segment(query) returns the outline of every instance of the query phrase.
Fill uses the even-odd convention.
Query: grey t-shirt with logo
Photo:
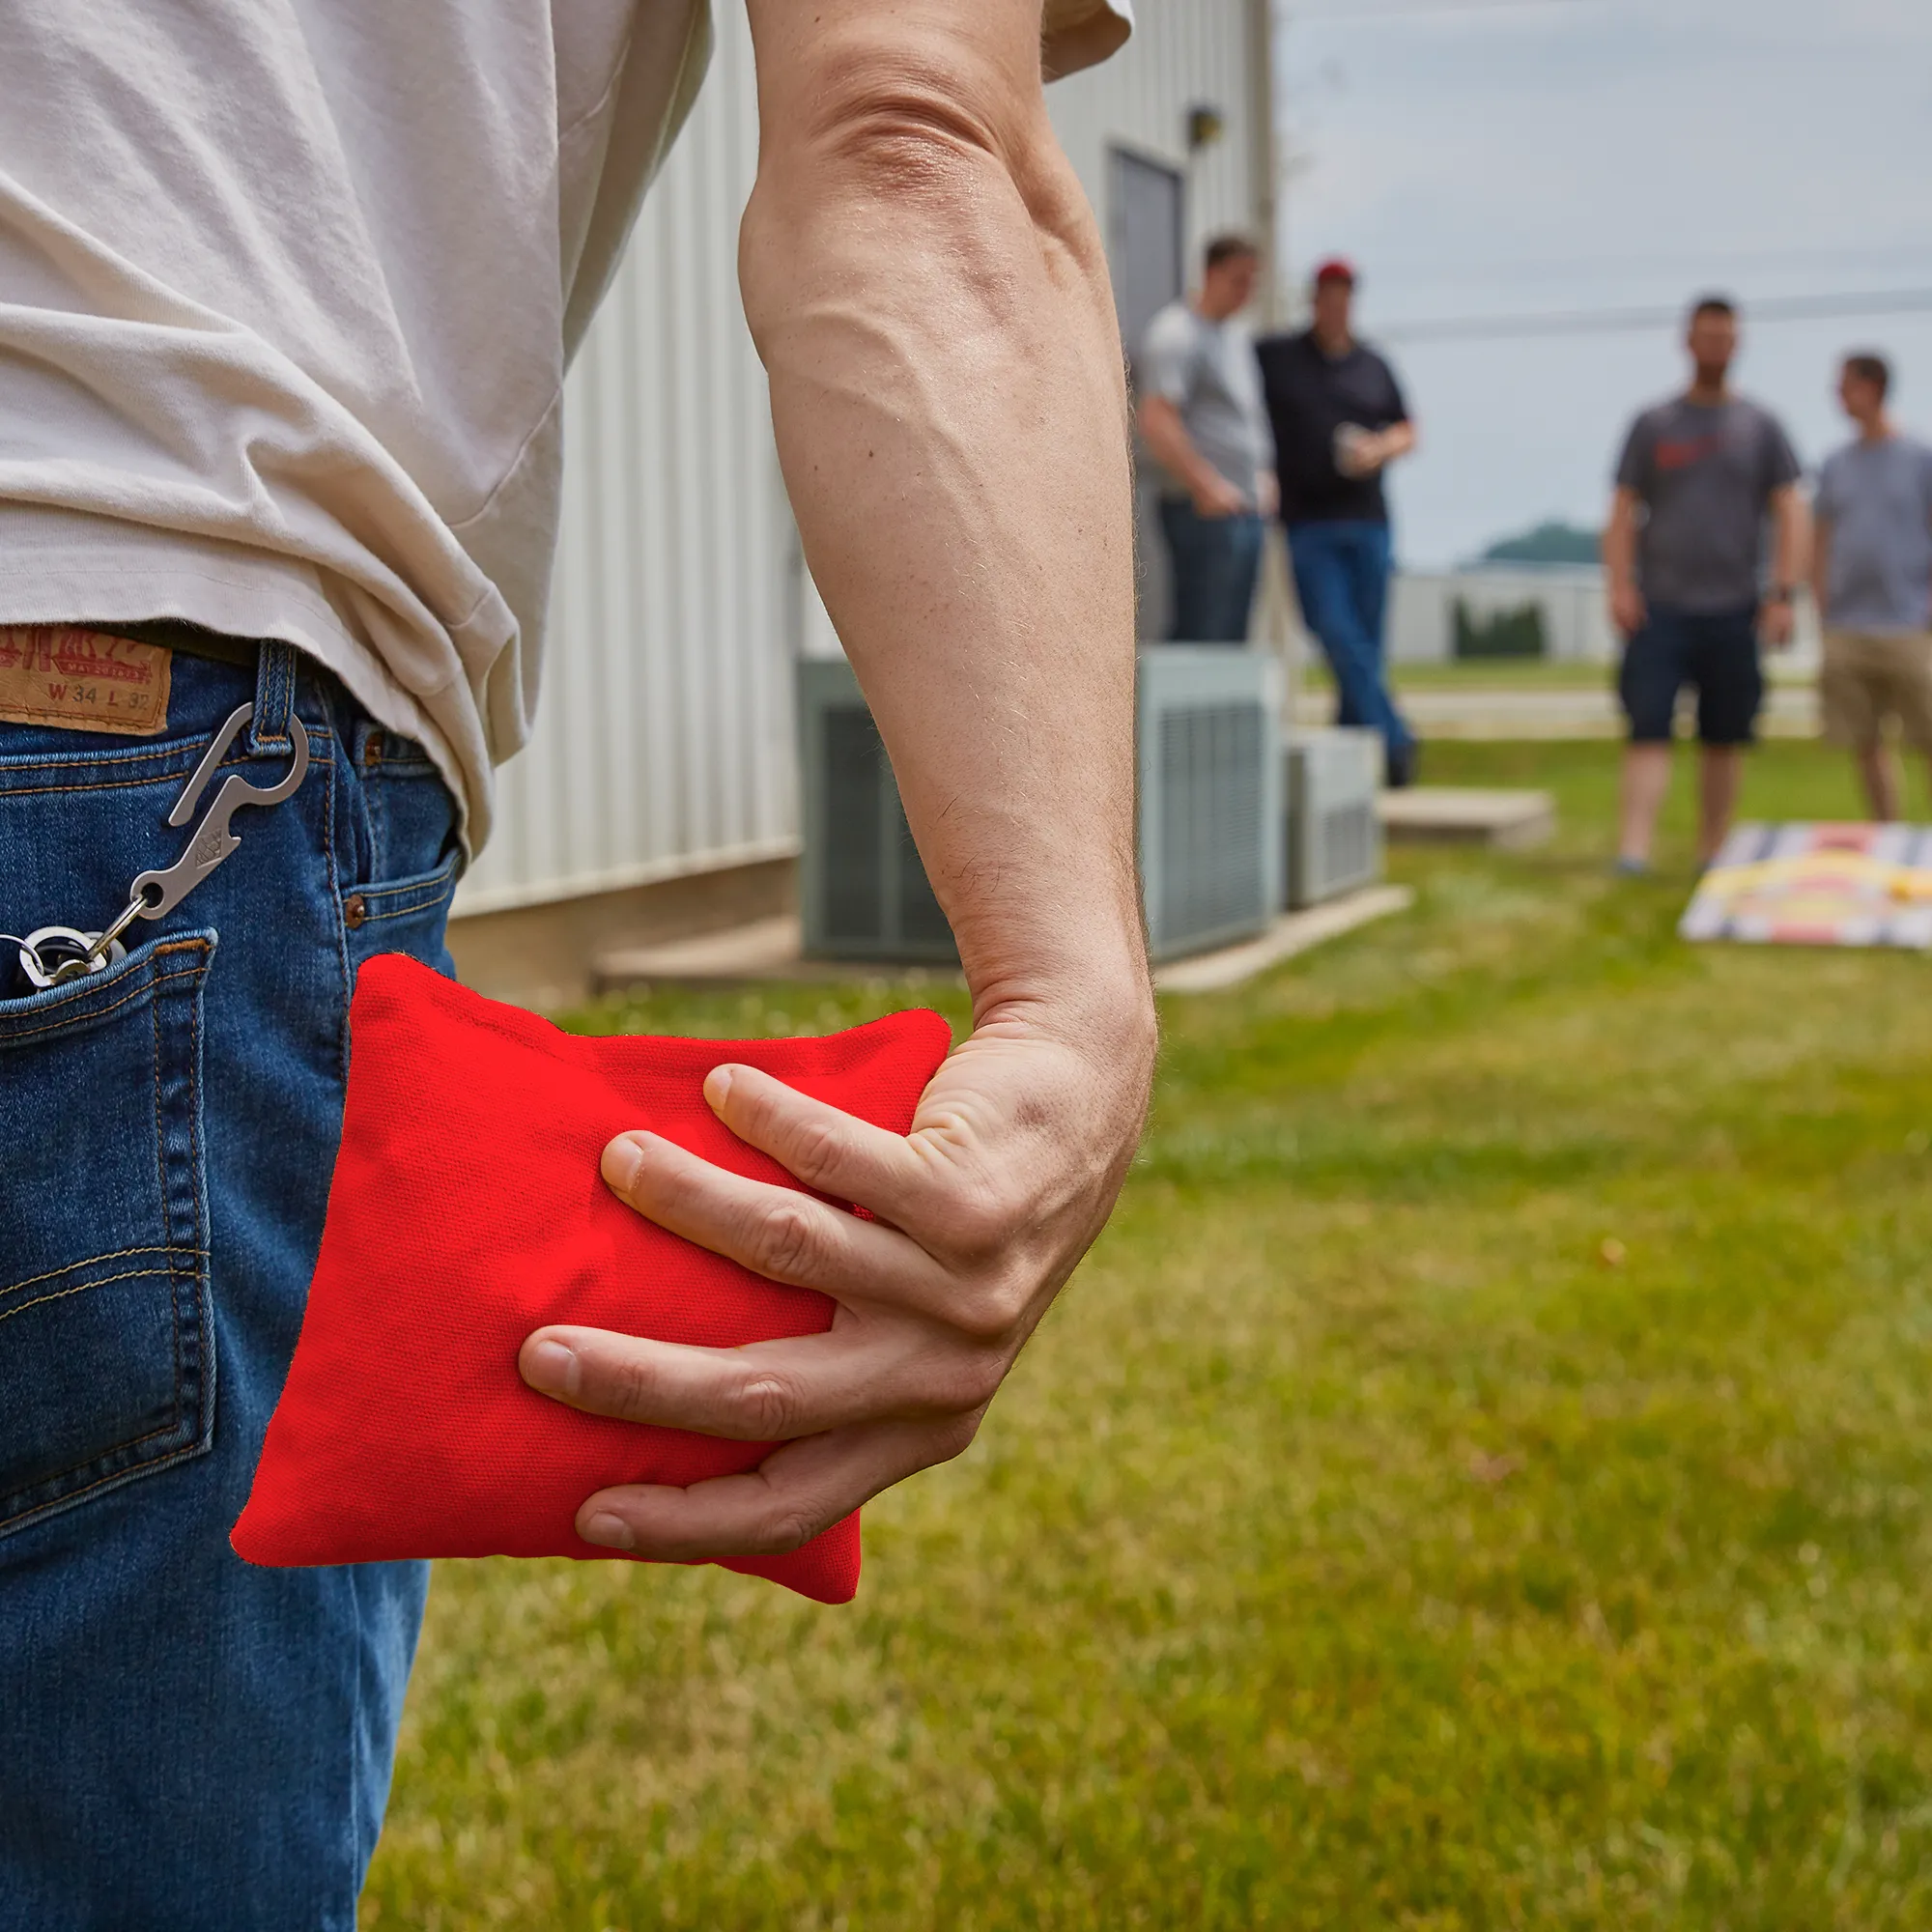
[[[1801,467],[1783,429],[1769,412],[1742,398],[1707,406],[1680,397],[1644,411],[1633,424],[1617,468],[1616,482],[1636,494],[1647,511],[1638,537],[1637,578],[1646,602],[1655,609],[1709,613],[1747,610],[1759,601],[1766,510],[1773,494],[1797,480]]]
[[[1259,367],[1250,334],[1232,321],[1216,323],[1200,316],[1185,302],[1177,301],[1160,310],[1149,324],[1135,369],[1142,395],[1160,395],[1175,406],[1191,440],[1204,459],[1242,494],[1251,509],[1257,505],[1258,475],[1269,461],[1269,432],[1263,400]],[[1162,493],[1178,497],[1188,494],[1179,479],[1162,475]]]
[[[1814,508],[1821,522],[1829,525],[1826,624],[1835,630],[1885,635],[1919,633],[1932,629],[1932,447],[1895,434],[1874,441],[1858,440],[1834,453],[1823,467]]]

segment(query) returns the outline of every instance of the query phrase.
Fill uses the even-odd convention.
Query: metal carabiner
[[[268,807],[288,799],[301,783],[309,765],[309,741],[300,718],[290,715],[295,758],[287,774],[271,787],[251,786],[239,773],[231,773],[221,784],[183,856],[169,867],[144,871],[133,880],[129,906],[98,944],[110,943],[135,916],[152,921],[167,914],[240,845],[240,837],[229,829],[234,813],[244,806]],[[253,718],[253,703],[244,703],[233,711],[216,732],[166,820],[177,829],[187,824],[205,786],[235,739]]]

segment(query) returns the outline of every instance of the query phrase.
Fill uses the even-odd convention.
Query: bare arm
[[[681,1348],[579,1328],[537,1331],[522,1354],[531,1383],[581,1407],[746,1439],[785,1441],[754,1474],[692,1487],[602,1492],[579,1515],[590,1539],[668,1557],[791,1548],[888,1484],[964,1448],[1011,1361],[1109,1211],[1141,1129],[1154,1029],[1134,868],[1131,511],[1122,366],[1102,251],[1091,214],[1046,122],[1039,73],[1040,0],[750,0],[760,84],[761,166],[740,242],[746,309],[769,374],[780,454],[811,569],[878,720],[923,860],[956,934],[974,1003],[974,1031],[927,1089],[909,1140],[879,1132],[745,1067],[714,1071],[706,1094],[726,1124],[823,1193],[874,1210],[865,1221],[801,1194],[729,1177],[647,1135],[622,1135],[605,1151],[605,1179],[639,1211],[773,1278],[825,1290],[839,1305],[828,1334],[728,1350]]]
[[[1829,601],[1830,551],[1832,533],[1831,519],[1814,515],[1810,550],[1809,580],[1814,605],[1821,624],[1830,624]]]
[[[1186,487],[1198,512],[1207,517],[1232,516],[1248,507],[1240,492],[1200,454],[1188,433],[1177,406],[1165,396],[1150,394],[1141,401],[1137,414],[1138,426],[1153,456],[1167,472]]]
[[[1621,485],[1615,491],[1601,544],[1608,607],[1613,625],[1627,637],[1640,629],[1648,614],[1635,580],[1637,512],[1640,500],[1635,491]]]
[[[1417,434],[1413,423],[1406,419],[1389,425],[1378,432],[1364,433],[1345,451],[1337,451],[1337,466],[1344,475],[1360,478],[1377,474],[1390,463],[1411,452],[1417,444]]]
[[[1413,452],[1417,444],[1417,432],[1413,421],[1405,419],[1388,426],[1379,433],[1376,440],[1377,467],[1381,468]]]
[[[1774,525],[1773,585],[1787,594],[1765,604],[1761,621],[1765,640],[1777,649],[1789,644],[1794,633],[1794,614],[1790,592],[1804,581],[1807,563],[1809,519],[1804,497],[1796,485],[1786,485],[1773,493],[1769,505]]]

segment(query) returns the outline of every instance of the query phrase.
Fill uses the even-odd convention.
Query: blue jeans
[[[1413,735],[1394,704],[1385,680],[1383,634],[1391,558],[1390,533],[1386,524],[1370,521],[1306,522],[1288,526],[1288,537],[1296,591],[1304,622],[1319,641],[1338,684],[1338,724],[1375,727],[1390,753],[1399,754],[1413,744]]]
[[[382,1821],[402,1701],[427,1587],[426,1564],[281,1571],[245,1566],[228,1546],[295,1344],[321,1230],[344,1101],[350,982],[363,957],[397,949],[447,969],[442,928],[458,865],[451,796],[416,746],[378,730],[333,680],[271,644],[251,670],[175,653],[167,724],[154,739],[0,724],[0,925],[17,934],[55,922],[99,931],[124,906],[135,873],[173,863],[191,837],[164,820],[216,724],[251,697],[257,714],[229,758],[258,787],[288,770],[291,705],[310,732],[312,768],[290,800],[236,814],[241,845],[168,916],[133,926],[125,962],[80,982],[30,991],[9,944],[0,952],[0,1925],[26,1929],[348,1927]]]
[[[1241,643],[1247,640],[1264,527],[1259,517],[1251,512],[1223,518],[1203,518],[1188,499],[1163,497],[1159,507],[1172,573],[1172,618],[1167,637],[1174,642]]]

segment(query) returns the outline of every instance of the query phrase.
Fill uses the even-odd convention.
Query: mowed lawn
[[[1671,932],[1689,883],[1681,791],[1666,875],[1631,885],[1605,872],[1613,746],[1439,747],[1432,778],[1554,785],[1565,816],[1560,842],[1531,855],[1398,855],[1419,906],[1229,995],[1169,1000],[1157,1112],[1123,1205],[962,1458],[870,1505],[860,1599],[834,1611],[723,1573],[566,1563],[440,1565],[364,1925],[565,1927],[1925,1927],[1932,1916],[1932,964],[1916,956],[1682,947]],[[829,1028],[925,995],[877,986],[616,1003],[579,1023],[720,1034]],[[1766,816],[1849,812],[1848,778],[1822,747],[1779,743],[1758,757],[1746,804]]]

